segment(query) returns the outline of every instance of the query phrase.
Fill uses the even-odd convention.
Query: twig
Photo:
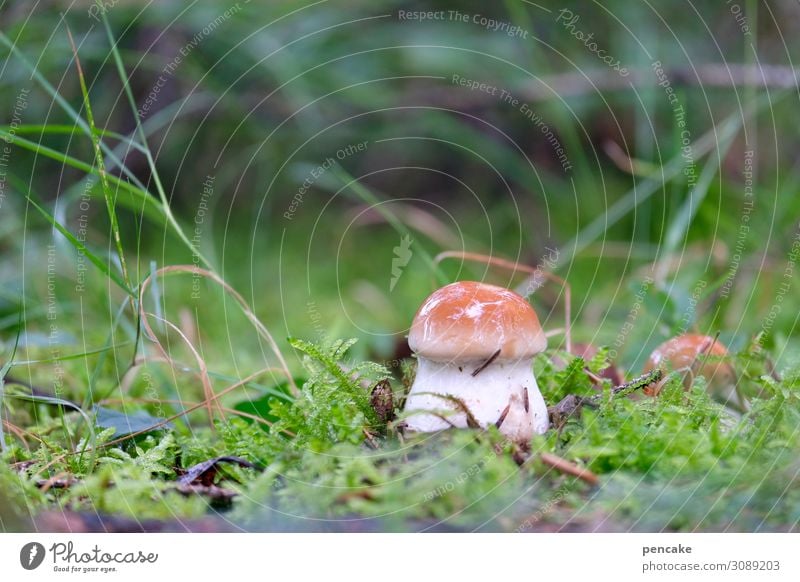
[[[594,386],[602,386],[603,382],[602,378],[592,372],[588,367],[583,367],[583,371],[587,376]]]
[[[499,429],[502,425],[510,410],[511,405],[510,401],[500,415],[498,419],[495,423],[495,427]]]
[[[51,489],[69,489],[71,486],[78,481],[66,472],[62,472],[48,479],[37,479],[35,483],[40,490],[45,493]]]
[[[471,373],[471,377],[475,377],[481,372],[494,362],[501,353],[501,349],[497,349],[489,358]]]
[[[208,370],[206,362],[195,347],[190,341],[179,327],[166,319],[154,314],[146,312],[143,307],[140,312],[142,317],[142,321],[144,326],[151,338],[156,338],[149,324],[148,317],[149,316],[164,324],[177,333],[187,346],[198,366],[200,371],[200,377],[205,397],[204,401],[208,416],[211,429],[215,431],[214,424],[214,408],[215,406],[224,420],[225,416],[221,409],[219,401],[215,396],[212,383],[208,374]],[[154,340],[158,349],[166,360],[171,360],[167,352],[159,341]]]
[[[379,449],[379,446],[375,439],[373,434],[365,427],[363,426],[362,431],[365,436],[366,440],[373,449]]]
[[[454,404],[457,409],[465,414],[468,428],[480,428],[480,424],[475,417],[467,405],[460,398],[447,394],[429,393],[434,396],[442,399]],[[443,418],[440,414],[436,416]],[[450,423],[453,427],[452,423]]]
[[[272,335],[251,309],[242,295],[237,292],[231,285],[214,272],[190,265],[172,265],[157,269],[145,278],[139,286],[139,293],[140,315],[150,340],[159,343],[149,326],[143,306],[146,288],[152,283],[153,278],[176,273],[189,274],[208,278],[223,288],[226,293],[238,303],[244,315],[251,323],[258,333],[269,345],[287,379],[292,395],[296,398],[300,393],[287,364]]]
[[[556,455],[542,451],[539,456],[544,464],[563,473],[574,476],[593,486],[599,484],[599,477],[591,471]]]

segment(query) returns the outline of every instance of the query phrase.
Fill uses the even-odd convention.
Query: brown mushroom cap
[[[661,368],[668,372],[684,368],[690,368],[695,376],[703,376],[712,384],[716,385],[731,384],[735,383],[735,374],[732,367],[720,359],[729,353],[723,344],[712,337],[698,334],[684,334],[668,340],[660,345],[653,351],[644,368],[645,373],[657,368]],[[684,385],[687,389],[691,386],[692,376],[687,374]],[[653,387],[647,387],[644,392],[651,395],[655,393]]]
[[[447,285],[437,290],[423,302],[413,320],[408,340],[410,348],[419,355],[429,359],[441,361],[478,359],[492,357],[499,348],[500,354],[496,357],[501,360],[514,360],[532,356],[546,349],[547,341],[535,312],[531,306],[522,296],[505,288],[478,282],[464,281]]]

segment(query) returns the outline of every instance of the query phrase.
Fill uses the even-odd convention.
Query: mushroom
[[[673,338],[661,344],[653,351],[644,368],[645,373],[657,368],[661,368],[668,372],[681,370],[691,372],[684,376],[683,384],[686,390],[690,389],[694,376],[702,376],[706,379],[709,391],[714,398],[731,407],[741,411],[746,411],[746,403],[737,389],[736,375],[732,366],[722,359],[729,354],[724,345],[714,338],[697,334],[685,334]],[[657,396],[664,384],[663,380],[654,386],[642,390],[648,395]]]
[[[548,411],[533,374],[532,358],[546,348],[547,342],[534,309],[523,297],[505,288],[478,282],[462,281],[440,288],[425,300],[414,317],[407,342],[418,359],[418,368],[405,405],[407,429],[418,432],[431,432],[453,427],[486,427],[493,424],[510,439],[520,442],[529,441],[533,434],[543,434],[549,427]]]

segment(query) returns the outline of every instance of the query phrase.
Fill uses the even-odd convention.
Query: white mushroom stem
[[[419,356],[418,369],[405,406],[407,429],[419,432],[434,432],[452,427],[468,428],[468,417],[452,399],[456,399],[464,404],[481,427],[499,423],[499,430],[511,439],[520,442],[528,441],[533,435],[546,432],[550,425],[546,404],[538,388],[532,369],[531,358],[516,360],[497,360],[473,375],[487,360],[440,362]]]

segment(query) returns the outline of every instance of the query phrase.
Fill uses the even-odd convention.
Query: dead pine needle
[[[472,377],[476,377],[476,376],[490,365],[497,359],[501,352],[501,349],[498,349],[484,362],[470,374]]]
[[[214,424],[214,407],[223,419],[225,417],[224,413],[215,395],[208,371],[207,365],[205,361],[183,332],[176,325],[165,319],[152,314],[143,312],[142,322],[150,336],[154,338],[155,336],[150,326],[147,316],[151,317],[166,325],[179,335],[191,352],[197,363],[200,370],[200,377],[202,382],[205,398],[204,403],[207,409],[210,425],[213,430]],[[164,359],[171,360],[159,341],[155,342]]]
[[[496,428],[500,428],[505,420],[510,410],[511,404],[511,402],[509,402],[502,412],[495,424]]]

